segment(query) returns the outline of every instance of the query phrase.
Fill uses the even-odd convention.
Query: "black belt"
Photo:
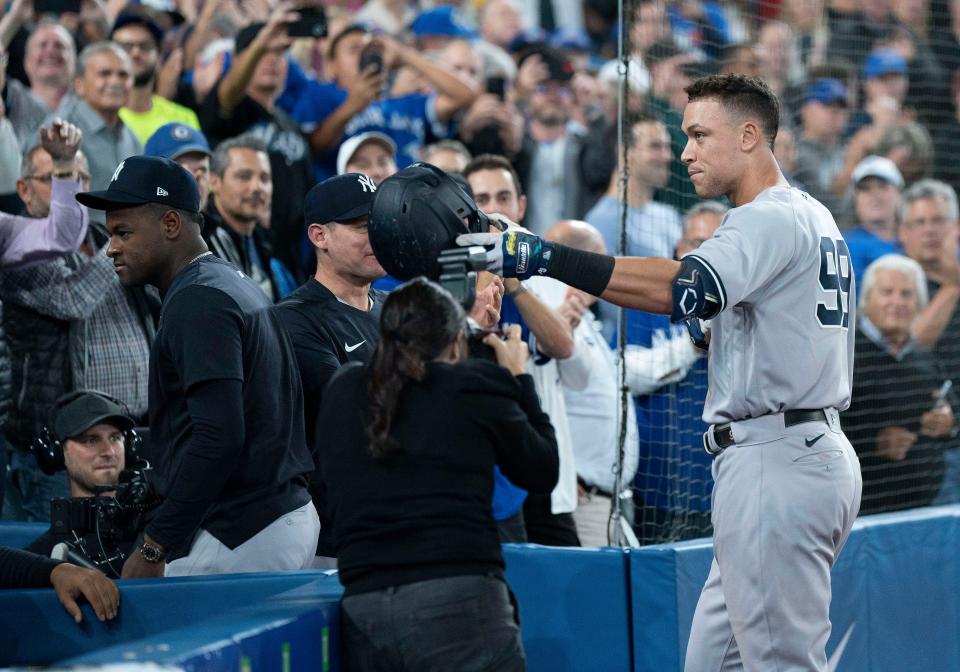
[[[704,435],[703,439],[705,451],[713,455],[718,454],[735,443],[730,422],[712,426]],[[809,422],[827,421],[827,413],[822,409],[797,409],[784,412],[783,416],[785,428]],[[713,442],[720,450],[712,451],[708,436],[711,431],[713,435]]]

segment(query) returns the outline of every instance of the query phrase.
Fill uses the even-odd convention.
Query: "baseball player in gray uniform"
[[[712,425],[704,437],[704,446],[713,456],[714,561],[695,614],[686,657],[686,672],[713,672],[742,669],[761,672],[827,671],[825,647],[830,633],[831,568],[847,538],[859,508],[862,483],[857,457],[839,424],[838,414],[850,403],[854,340],[854,283],[849,254],[830,212],[812,197],[787,185],[772,152],[779,119],[779,102],[763,81],[738,74],[700,78],[689,87],[682,127],[689,140],[682,156],[699,197],[727,196],[733,205],[714,237],[682,260],[599,256],[544,241],[522,229],[461,236],[458,243],[486,245],[489,269],[507,276],[549,275],[621,306],[665,314],[687,323],[694,339],[709,346],[709,387],[703,418]]]

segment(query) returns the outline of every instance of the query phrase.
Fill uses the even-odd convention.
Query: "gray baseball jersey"
[[[816,200],[798,189],[780,186],[768,188],[748,204],[729,210],[715,236],[690,255],[702,261],[720,289],[721,312],[711,322],[712,333],[709,351],[709,387],[702,418],[710,424],[738,420],[794,409],[847,408],[850,402],[855,334],[854,282],[849,252],[830,212]]]

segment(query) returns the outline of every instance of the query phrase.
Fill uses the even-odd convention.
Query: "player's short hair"
[[[699,100],[716,100],[738,117],[751,117],[759,121],[761,129],[772,151],[779,127],[780,105],[776,96],[762,79],[733,73],[728,74],[712,75],[698,79],[684,89],[688,96],[689,103]]]
[[[943,181],[932,179],[923,179],[913,184],[904,192],[900,207],[900,221],[905,223],[907,210],[910,204],[919,200],[933,199],[940,201],[945,210],[948,218],[955,222],[960,216],[960,209],[958,209],[958,197],[953,187]]]
[[[118,57],[124,64],[130,72],[130,77],[133,78],[133,68],[132,61],[128,53],[121,47],[117,43],[105,40],[91,44],[84,48],[80,53],[77,59],[76,76],[82,78],[86,72],[86,67],[90,59],[96,56],[106,53],[111,53]]]
[[[140,206],[149,210],[150,214],[157,219],[160,219],[166,212],[171,211],[177,213],[182,222],[195,224],[202,232],[204,223],[204,215],[200,212],[195,212],[173,207],[160,203],[147,203]]]
[[[230,158],[229,154],[231,149],[246,149],[269,154],[267,145],[262,139],[249,133],[245,133],[234,137],[220,143],[216,148],[211,157],[210,164],[210,170],[212,174],[222,178],[230,163]]]
[[[472,159],[464,169],[462,174],[467,179],[474,173],[484,170],[506,170],[510,175],[514,185],[517,197],[520,198],[523,194],[519,175],[510,161],[501,155],[491,154],[480,154]]]
[[[729,210],[728,206],[718,201],[711,200],[695,203],[684,215],[683,220],[683,228],[685,233],[689,221],[694,217],[703,214],[715,214],[722,218]]]
[[[918,309],[922,310],[927,306],[929,299],[926,277],[920,264],[908,257],[898,254],[887,254],[878,258],[867,267],[862,280],[862,286],[858,287],[859,295],[859,309],[865,311],[868,299],[876,279],[877,272],[883,270],[890,270],[902,272],[913,279],[918,302]]]

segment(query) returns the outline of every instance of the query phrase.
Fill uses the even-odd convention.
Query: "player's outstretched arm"
[[[681,267],[680,263],[672,259],[640,257],[617,257],[607,287],[600,296],[604,300],[619,306],[660,314],[671,314],[673,305],[672,292],[674,281]]]
[[[502,276],[524,279],[538,275],[547,275],[576,288],[620,306],[656,313],[671,314],[673,305],[672,294],[674,281],[681,267],[679,262],[663,258],[613,257],[577,250],[555,243],[545,241],[523,229],[512,228],[502,233],[465,234],[457,238],[458,245],[483,245],[487,251],[488,271]]]

